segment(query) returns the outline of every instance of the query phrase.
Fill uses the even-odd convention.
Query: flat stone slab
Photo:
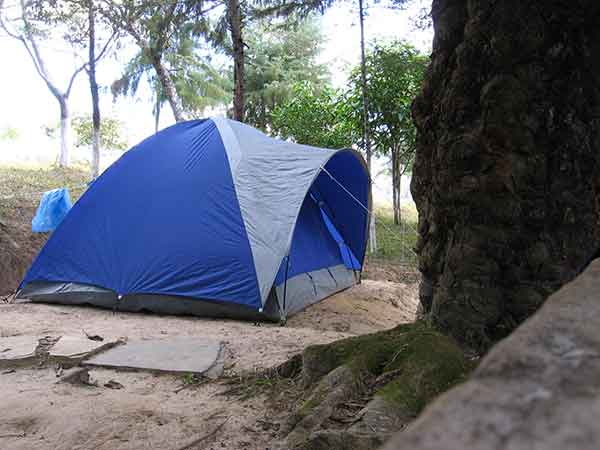
[[[177,337],[179,338],[134,341],[130,341],[126,344],[111,349],[85,360],[84,364],[88,366],[97,366],[121,369],[133,369],[173,373],[184,373],[203,374],[219,364],[219,360],[222,356],[221,352],[223,344],[217,341],[211,341],[190,337]]]
[[[36,350],[38,346],[40,337],[39,336],[23,335],[25,336],[4,337],[0,339],[0,368],[10,368],[31,363],[36,357]]]
[[[84,335],[63,335],[52,347],[49,351],[49,357],[56,362],[78,364],[81,360],[113,347],[119,343],[118,339],[105,337],[103,341],[92,340]]]

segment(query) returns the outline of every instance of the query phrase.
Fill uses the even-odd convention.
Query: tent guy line
[[[321,170],[324,172],[336,183],[365,211],[368,218],[375,213],[367,207],[359,200],[323,166],[321,166]],[[377,222],[387,230],[394,238],[398,240],[403,247],[407,250],[414,253],[414,249],[411,248],[405,244],[403,239],[396,232],[383,221],[377,218],[376,214],[374,217],[376,222]],[[374,181],[370,178],[372,185],[376,185]]]

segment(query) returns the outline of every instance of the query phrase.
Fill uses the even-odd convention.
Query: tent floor
[[[276,322],[280,320],[280,316],[274,292],[268,299],[264,309],[260,312],[256,309],[242,305],[215,301],[175,296],[144,294],[126,295],[119,299],[113,291],[97,287],[72,283],[44,283],[36,282],[28,285],[17,293],[17,298],[28,299],[34,302],[74,305],[90,305],[122,312],[147,312],[170,315],[187,315],[216,318],[229,318],[243,320]]]

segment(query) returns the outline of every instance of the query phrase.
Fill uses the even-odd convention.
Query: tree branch
[[[69,81],[69,83],[65,93],[65,97],[69,97],[73,84],[77,75],[83,70],[87,68],[88,64],[87,62],[86,62],[76,69],[73,73]]]
[[[0,13],[0,25],[5,32],[11,37],[21,42],[27,51],[31,59],[38,74],[46,84],[53,95],[58,99],[62,98],[62,94],[50,78],[46,69],[37,44],[31,32],[31,27],[26,16],[26,12],[27,4],[22,0],[20,1],[21,11],[21,16],[20,18],[24,25],[25,35],[17,34],[9,30],[9,29]],[[4,0],[0,0],[0,12],[4,7]]]
[[[170,29],[170,23],[173,19],[177,4],[177,0],[171,0],[171,5],[165,18],[161,22],[159,26],[158,36],[155,48],[161,54],[163,49],[171,35],[169,31]]]
[[[2,13],[3,8],[4,10],[4,0],[0,0],[0,27],[11,37],[19,40],[23,37],[14,33],[9,29],[5,22]]]
[[[112,35],[110,36],[104,46],[101,50],[98,55],[94,60],[94,62],[98,62],[104,55],[108,49],[110,44],[111,44],[117,35],[117,31],[113,31]]]

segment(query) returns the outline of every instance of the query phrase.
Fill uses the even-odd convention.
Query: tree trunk
[[[401,185],[403,171],[399,163],[396,173],[397,173],[397,182],[395,187],[397,194],[396,193],[397,199],[397,207],[396,224],[400,225],[401,223],[402,218],[401,203]]]
[[[186,121],[181,100],[171,77],[168,71],[165,67],[160,56],[152,56],[152,63],[163,90],[171,108],[175,119],[177,122]]]
[[[401,193],[400,190],[401,172],[401,168],[399,162],[400,159],[399,154],[399,149],[395,147],[392,150],[392,177],[393,197],[394,201],[393,206],[393,212],[394,224],[399,225],[401,220],[400,205],[401,202],[400,197]]]
[[[98,85],[96,79],[95,30],[95,20],[94,1],[90,0],[88,7],[88,18],[89,26],[88,35],[89,39],[88,46],[88,74],[92,103],[92,180],[99,176],[100,156],[100,131],[101,123],[99,101],[99,96]]]
[[[39,48],[36,37],[33,31],[36,28],[30,23],[28,15],[28,8],[33,6],[23,0],[20,0],[20,6],[21,14],[20,19],[21,23],[16,27],[19,31],[11,30],[5,21],[3,14],[0,14],[0,26],[7,35],[21,42],[29,55],[37,72],[59,104],[60,108],[60,127],[61,139],[60,152],[58,158],[58,163],[60,167],[65,167],[69,166],[71,139],[71,130],[70,115],[68,107],[68,100],[72,86],[78,74],[84,69],[84,65],[80,66],[72,73],[66,91],[61,91],[51,77],[47,70],[46,65]],[[4,0],[0,0],[0,13],[5,7]]]
[[[434,0],[432,13],[435,30],[433,56],[422,93],[413,104],[413,116],[419,133],[411,190],[419,211],[419,268],[422,273],[421,302],[434,324],[466,345],[483,351],[535,311],[549,294],[576,275],[600,246],[600,166],[600,6],[597,1],[543,0],[491,2],[458,0]]]
[[[396,186],[396,174],[395,157],[394,150],[392,150],[392,183],[393,205],[393,216],[394,224],[398,224],[397,219],[397,214],[398,202]]]
[[[366,59],[365,47],[364,16],[365,16],[363,0],[358,0],[359,4],[360,41],[361,51],[361,83],[363,110],[363,144],[366,157],[369,176],[372,172],[372,155],[368,125],[368,115],[369,107],[368,103],[367,86]],[[377,251],[377,243],[376,230],[375,213],[372,204],[371,206],[372,210],[370,215],[369,236],[369,250],[372,254]],[[372,185],[371,187],[371,199],[372,197]]]
[[[156,134],[159,130],[161,104],[160,99],[160,93],[157,89],[156,94],[156,101],[154,109],[154,118],[155,132]]]
[[[244,97],[245,93],[244,80],[245,74],[244,45],[242,33],[242,13],[239,0],[227,0],[227,18],[229,26],[233,49],[234,69],[234,87],[233,110],[233,118],[238,121],[244,121],[245,103]]]
[[[70,163],[70,153],[72,132],[70,112],[68,105],[68,99],[64,96],[56,99],[59,101],[60,109],[60,151],[58,161],[59,167],[68,167]]]

